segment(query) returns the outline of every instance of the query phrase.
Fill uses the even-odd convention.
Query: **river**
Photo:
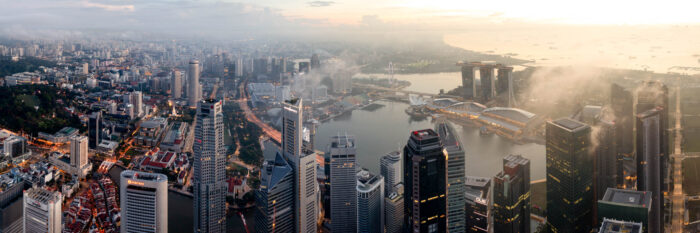
[[[357,110],[324,123],[318,127],[314,145],[317,149],[325,151],[331,136],[345,133],[356,136],[358,165],[379,173],[379,158],[390,151],[401,149],[407,142],[410,132],[414,130],[429,128],[434,128],[434,124],[428,119],[413,119],[403,111],[410,105],[403,103],[388,101],[376,101],[384,106],[373,111]],[[520,145],[494,135],[481,136],[478,128],[455,125],[466,153],[466,175],[475,176],[492,177],[502,170],[502,158],[509,154],[519,154],[531,160],[532,180],[545,179],[545,149],[543,145],[530,143]]]

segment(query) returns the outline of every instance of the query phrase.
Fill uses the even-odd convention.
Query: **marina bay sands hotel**
[[[462,84],[464,92],[462,97],[465,99],[469,99],[485,103],[493,99],[500,93],[508,92],[508,103],[509,107],[513,107],[516,104],[513,91],[513,82],[512,75],[513,67],[501,65],[502,64],[475,62],[459,62],[455,65],[461,66],[462,80]],[[476,71],[479,70],[480,85],[477,85],[476,78]],[[497,76],[493,75],[497,72]]]

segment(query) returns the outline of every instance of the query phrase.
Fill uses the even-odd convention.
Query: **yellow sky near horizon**
[[[484,20],[490,22],[520,22],[543,23],[609,25],[654,25],[677,24],[700,24],[700,15],[697,11],[700,7],[700,1],[678,0],[653,1],[605,0],[570,1],[554,0],[532,0],[528,1],[506,0],[473,1],[469,0],[356,0],[349,1],[337,0],[317,1],[327,2],[329,6],[317,7],[310,7],[311,1],[284,3],[274,0],[264,0],[257,3],[280,9],[284,15],[297,18],[324,19],[333,24],[358,24],[364,15],[377,15],[380,19],[392,22],[421,23],[441,23],[459,21],[459,19]]]

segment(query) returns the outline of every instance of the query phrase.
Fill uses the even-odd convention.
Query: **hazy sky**
[[[457,0],[242,0],[235,1],[222,0],[0,0],[0,34],[19,34],[38,31],[63,30],[71,32],[89,30],[119,30],[150,31],[183,34],[195,32],[228,35],[238,35],[263,31],[293,32],[329,29],[353,29],[366,30],[373,28],[383,30],[388,28],[410,30],[456,30],[475,25],[557,24],[635,25],[657,24],[700,24],[700,14],[696,13],[700,6],[700,1],[682,0],[649,1],[611,0],[562,1],[558,0],[493,0],[487,1]]]

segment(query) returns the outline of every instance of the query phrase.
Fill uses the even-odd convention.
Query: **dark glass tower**
[[[649,220],[649,232],[663,232],[663,227],[662,222],[664,197],[662,189],[663,181],[663,174],[662,176],[663,167],[661,146],[662,142],[661,115],[662,108],[647,110],[637,115],[636,124],[637,141],[636,145],[637,161],[637,190],[651,192],[652,202]]]
[[[658,81],[646,81],[638,88],[637,95],[636,113],[641,114],[649,110],[656,109],[659,113],[659,128],[660,126],[659,139],[660,160],[661,168],[660,172],[661,178],[661,191],[664,192],[669,191],[670,176],[668,168],[669,154],[669,148],[668,123],[669,120],[668,89],[664,84]],[[640,131],[638,127],[636,131]],[[638,138],[636,142],[640,142]]]
[[[494,202],[493,208],[494,218],[494,232],[507,233],[530,232],[530,160],[518,155],[508,155],[503,160],[503,171],[497,174],[493,179],[494,185],[494,194],[493,198]]]
[[[588,125],[568,118],[564,118],[548,122],[546,126],[547,211],[547,218],[551,232],[560,233],[579,233],[588,232],[592,229],[593,215],[593,159],[589,153],[591,129]]]
[[[633,133],[634,125],[633,115],[634,100],[633,95],[622,87],[616,84],[612,84],[611,89],[611,106],[615,119],[616,130],[615,135],[615,139],[617,150],[617,158],[618,162],[616,165],[617,175],[616,182],[618,188],[625,188],[624,178],[623,161],[625,156],[631,157],[634,150],[634,137]]]
[[[102,129],[102,113],[99,111],[92,113],[89,118],[88,125],[89,143],[89,148],[94,149],[96,149],[99,144],[101,143],[102,139],[101,135]]]
[[[406,146],[404,148],[404,170],[405,196],[404,203],[405,223],[409,231],[415,233],[420,233],[447,232],[446,223],[447,159],[447,155],[437,133],[431,129],[412,131]]]

